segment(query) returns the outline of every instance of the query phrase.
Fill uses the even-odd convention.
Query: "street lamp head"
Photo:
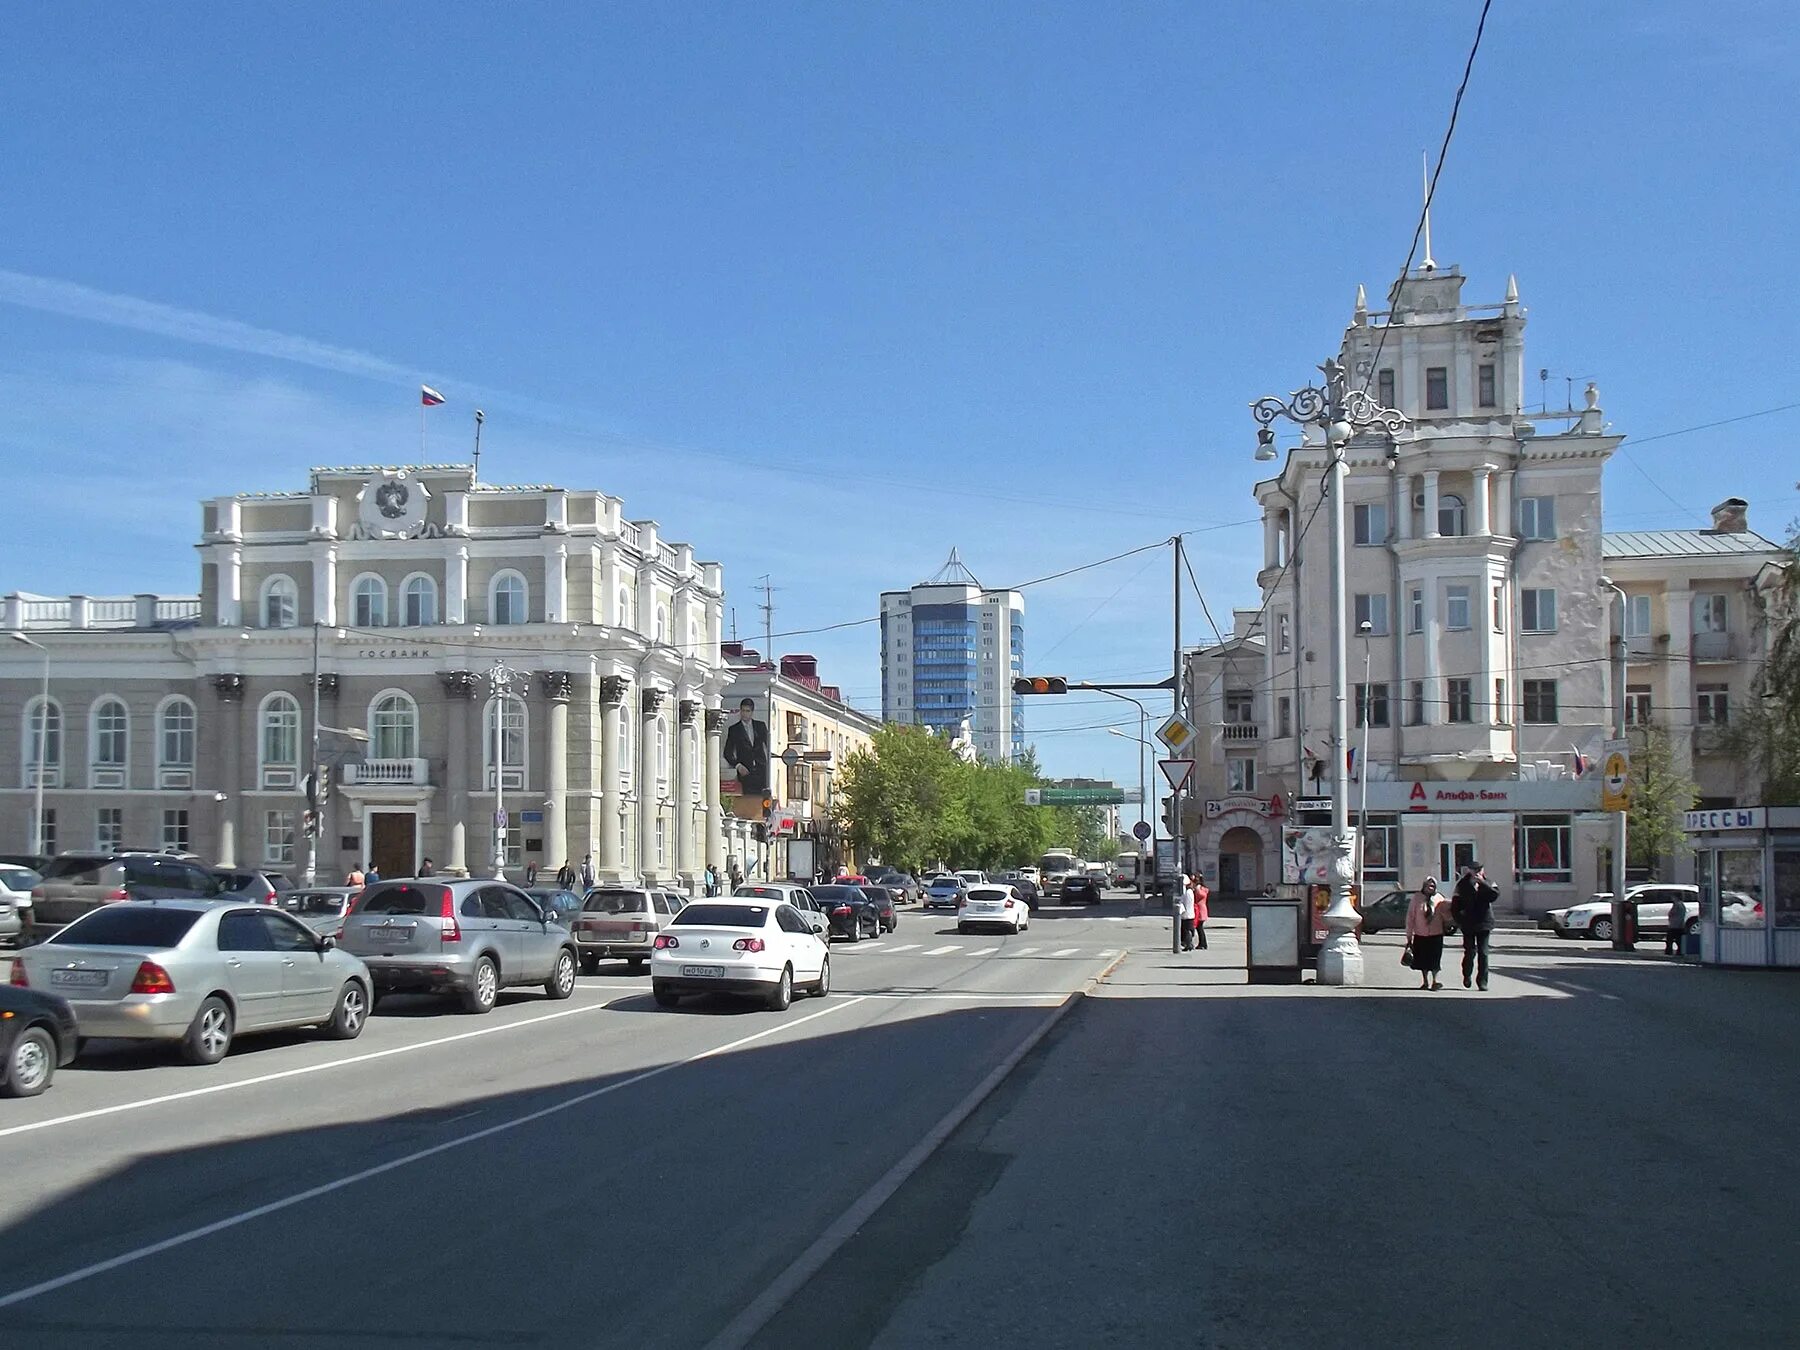
[[[1350,441],[1353,435],[1353,429],[1350,423],[1341,419],[1332,422],[1329,426],[1328,433],[1331,444],[1336,447],[1342,447]]]
[[[1272,429],[1266,425],[1258,428],[1257,437],[1258,446],[1255,455],[1255,460],[1263,462],[1268,462],[1277,459],[1277,454],[1274,443],[1275,435]]]
[[[8,636],[14,640],[42,651],[46,650],[42,645],[23,632],[14,630],[9,632]]]
[[[1358,633],[1365,638],[1369,637],[1372,633],[1372,621],[1365,619],[1358,623]]]

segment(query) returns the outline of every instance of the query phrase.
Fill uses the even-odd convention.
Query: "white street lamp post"
[[[504,879],[508,832],[503,802],[504,730],[508,702],[512,696],[513,683],[521,673],[506,665],[503,659],[497,659],[487,675],[491,687],[494,711],[493,765],[495,798],[492,839],[493,849],[493,872],[496,879]]]
[[[43,666],[41,696],[35,726],[36,740],[36,771],[34,791],[34,821],[32,835],[32,853],[37,856],[43,856],[45,839],[44,820],[44,785],[47,762],[47,742],[50,675],[50,654],[48,649],[22,632],[16,631],[11,634],[14,639],[39,651],[42,655]]]
[[[1361,746],[1358,753],[1359,800],[1358,815],[1358,827],[1362,834],[1356,853],[1356,895],[1366,903],[1364,880],[1367,845],[1367,793],[1369,774],[1368,747],[1372,715],[1372,651],[1370,643],[1372,622],[1364,619],[1358,626],[1358,631],[1363,643],[1365,659],[1365,677],[1360,707],[1362,726]]]

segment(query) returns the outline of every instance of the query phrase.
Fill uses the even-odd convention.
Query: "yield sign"
[[[1180,791],[1192,772],[1195,762],[1190,759],[1164,759],[1158,761],[1159,766],[1173,791]]]

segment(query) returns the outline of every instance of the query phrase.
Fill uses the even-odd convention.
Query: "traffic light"
[[[1176,823],[1175,810],[1176,797],[1171,796],[1163,798],[1161,816],[1162,821],[1165,831],[1169,837],[1174,838],[1179,834]]]
[[[1014,679],[1012,687],[1015,695],[1062,695],[1068,693],[1068,682],[1066,677],[1057,676],[1047,677],[1019,677]]]
[[[316,811],[309,809],[302,812],[302,824],[303,836],[307,838],[316,838],[319,831],[319,817]]]

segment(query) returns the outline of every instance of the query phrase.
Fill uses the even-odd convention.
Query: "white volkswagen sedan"
[[[1029,908],[1009,885],[974,885],[968,888],[957,912],[957,931],[962,934],[981,927],[1002,927],[1016,934],[1029,928]]]
[[[673,1007],[687,994],[720,993],[757,997],[773,1011],[786,1010],[798,988],[822,997],[830,991],[829,948],[793,904],[734,898],[697,901],[686,906],[655,939],[651,960],[652,992],[658,1006]]]

